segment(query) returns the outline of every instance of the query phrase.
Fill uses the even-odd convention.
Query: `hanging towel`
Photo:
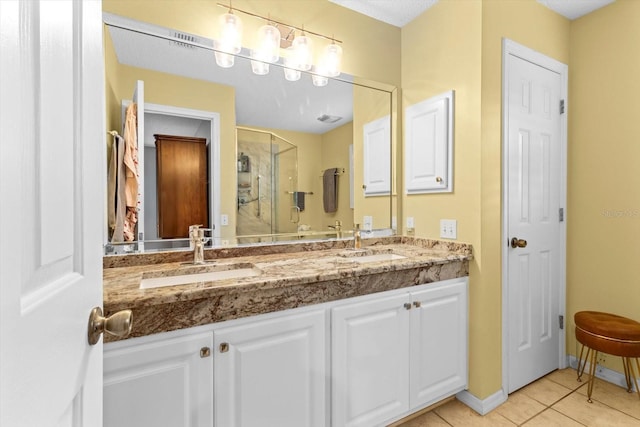
[[[124,162],[125,142],[123,138],[118,135],[115,135],[108,170],[108,222],[111,236],[110,242],[124,242],[124,225],[126,214],[126,197],[125,186],[126,176]]]
[[[337,178],[338,168],[329,168],[324,171],[323,176],[323,199],[324,211],[327,213],[337,212]]]
[[[303,212],[305,208],[305,192],[296,191],[294,192],[293,193],[293,197],[294,205],[297,206],[300,212]]]
[[[136,227],[138,211],[138,148],[137,121],[137,104],[133,103],[127,107],[125,115],[124,138],[125,142],[124,157],[124,163],[126,167],[125,175],[126,213],[124,224],[124,241],[132,241],[136,240]]]

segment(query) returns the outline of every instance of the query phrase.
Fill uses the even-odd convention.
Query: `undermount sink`
[[[235,264],[208,266],[198,266],[167,272],[152,272],[144,273],[140,285],[140,289],[146,289],[169,286],[208,282],[213,282],[230,279],[239,279],[258,276],[263,272],[252,264],[246,263]]]
[[[364,263],[373,262],[388,261],[397,260],[406,258],[405,256],[399,255],[392,253],[381,253],[377,254],[361,256],[357,256],[349,259],[353,262]]]
[[[339,253],[340,257],[348,258],[348,260],[352,262],[363,263],[373,262],[390,261],[404,259],[407,257],[399,255],[388,250],[355,249],[352,249]]]

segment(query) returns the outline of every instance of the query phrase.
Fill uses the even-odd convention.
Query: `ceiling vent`
[[[325,123],[334,123],[342,119],[342,117],[337,116],[333,116],[325,114],[324,114],[317,118],[318,121]]]

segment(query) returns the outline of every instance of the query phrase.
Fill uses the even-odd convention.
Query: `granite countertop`
[[[471,246],[463,243],[395,236],[385,238],[365,239],[361,250],[350,249],[351,241],[345,240],[215,249],[205,250],[205,265],[188,265],[193,253],[184,251],[105,257],[103,274],[104,290],[104,308],[107,315],[123,309],[133,309],[134,324],[131,336],[140,336],[314,304],[458,277],[468,276],[468,263],[472,256]],[[257,276],[190,283],[182,285],[140,289],[141,279],[182,274],[194,274],[239,266],[255,269]],[[356,262],[356,258],[379,254],[395,254],[403,258]],[[105,336],[106,341],[114,341],[114,337]]]

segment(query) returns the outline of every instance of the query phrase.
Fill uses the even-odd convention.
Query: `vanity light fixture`
[[[219,39],[214,40],[214,46],[216,62],[221,67],[228,68],[234,65],[234,54],[240,53],[242,49],[242,23],[233,12],[239,12],[265,20],[267,24],[258,29],[258,45],[251,52],[251,60],[252,72],[262,75],[269,73],[269,64],[278,62],[280,58],[280,49],[286,48],[286,53],[283,58],[285,78],[289,81],[296,81],[300,79],[301,71],[310,71],[313,67],[313,41],[306,33],[331,41],[325,48],[320,63],[316,65],[312,77],[313,85],[318,86],[324,86],[328,84],[328,77],[335,77],[341,74],[342,48],[336,43],[343,43],[333,37],[329,37],[297,27],[256,14],[235,8],[231,4],[227,5],[216,3],[220,6],[229,10],[219,18],[220,24]],[[286,33],[284,39],[277,26],[282,26]],[[291,41],[290,37],[294,34],[295,30],[301,31]]]

